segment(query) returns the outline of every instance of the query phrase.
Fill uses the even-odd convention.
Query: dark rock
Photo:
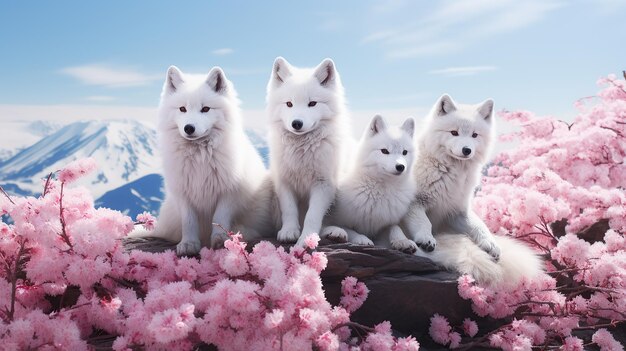
[[[418,337],[427,334],[431,316],[436,313],[446,316],[452,324],[459,325],[463,319],[471,315],[471,304],[458,296],[457,285],[458,274],[448,271],[426,258],[414,256],[397,251],[383,248],[348,244],[321,245],[318,250],[326,253],[328,260],[327,269],[321,274],[327,298],[332,305],[338,304],[341,294],[341,280],[347,276],[353,276],[366,284],[370,292],[363,306],[353,314],[353,321],[366,325],[374,325],[386,320],[390,321],[395,330]]]
[[[587,228],[577,234],[579,238],[580,238],[588,242],[593,244],[595,242],[603,241],[605,233],[610,229],[609,223],[609,219],[602,219]]]

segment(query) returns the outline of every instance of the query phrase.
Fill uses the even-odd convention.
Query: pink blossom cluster
[[[487,345],[507,350],[530,350],[533,346],[560,347],[566,350],[581,350],[592,343],[604,350],[624,350],[623,346],[614,340],[610,329],[626,323],[626,166],[626,82],[613,76],[598,81],[606,87],[596,97],[578,101],[579,114],[571,123],[550,117],[538,117],[527,111],[502,113],[501,118],[520,124],[520,131],[507,135],[504,139],[517,142],[517,146],[496,156],[474,201],[474,208],[493,232],[517,237],[536,249],[546,260],[547,273],[532,281],[524,280],[516,287],[500,288],[480,286],[469,276],[459,277],[459,296],[472,301],[473,310],[477,315],[503,319],[504,325],[473,339],[465,338],[460,345]],[[440,316],[432,320],[431,335],[435,341],[445,344],[451,341],[447,333],[448,322]],[[596,330],[591,340],[583,330]]]
[[[197,258],[178,258],[173,251],[158,253],[125,250],[121,239],[133,229],[134,221],[118,212],[103,208],[95,209],[90,195],[85,188],[68,188],[63,181],[49,179],[41,197],[10,197],[0,194],[0,214],[10,217],[12,223],[0,222],[0,344],[2,349],[41,349],[86,350],[104,338],[109,340],[114,350],[146,349],[155,350],[190,350],[203,343],[215,345],[221,350],[417,350],[420,346],[413,337],[397,338],[392,336],[390,323],[383,323],[371,328],[350,321],[350,313],[360,307],[367,297],[368,291],[364,284],[349,276],[342,283],[344,295],[339,306],[332,306],[325,298],[320,273],[328,265],[324,253],[315,251],[319,238],[313,237],[306,242],[307,248],[293,248],[289,251],[263,241],[249,250],[239,234],[232,234],[222,250],[203,249]],[[72,181],[92,168],[91,162],[75,162],[59,173],[60,180]],[[154,218],[145,212],[136,219],[147,228],[154,226]]]

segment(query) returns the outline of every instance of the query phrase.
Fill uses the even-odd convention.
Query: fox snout
[[[195,126],[191,124],[188,124],[183,127],[184,131],[187,135],[192,136],[194,134],[195,130]]]
[[[302,129],[304,123],[303,122],[301,119],[294,119],[291,124],[294,130],[298,131]]]

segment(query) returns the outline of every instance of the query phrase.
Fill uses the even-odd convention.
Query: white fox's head
[[[376,115],[372,120],[362,136],[358,153],[358,160],[355,164],[359,171],[378,178],[389,177],[395,177],[408,174],[411,169],[414,157],[414,143],[413,138],[415,126],[414,118],[408,117],[401,126],[394,126],[388,127],[384,119],[380,115]]]
[[[237,101],[236,93],[220,67],[213,67],[207,75],[194,75],[184,74],[175,66],[170,66],[167,73],[161,97],[160,110],[160,121],[168,129],[176,128],[181,136],[188,140],[197,140],[209,136],[213,130],[221,130],[230,118],[234,118],[233,106],[237,106],[237,103],[233,104],[233,100]]]
[[[315,68],[302,69],[291,66],[284,58],[278,56],[275,60],[267,89],[267,96],[268,112],[272,122],[281,122],[285,130],[298,135],[305,134],[315,129],[320,125],[342,112],[343,106],[343,88],[334,63],[331,59],[325,59]]]
[[[484,161],[489,151],[494,128],[493,114],[494,106],[493,100],[488,99],[477,105],[457,104],[449,95],[443,94],[434,106],[429,117],[429,126],[425,128],[420,140],[420,147],[435,155],[443,153],[457,160],[468,160],[473,159]]]

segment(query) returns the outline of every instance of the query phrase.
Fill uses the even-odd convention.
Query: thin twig
[[[15,205],[15,203],[10,197],[6,191],[1,187],[3,186],[0,186],[0,192],[5,195],[10,202],[14,205]]]
[[[52,171],[47,177],[44,187],[44,188],[43,192],[42,197],[45,197],[46,196],[48,192],[49,186],[53,173]]]
[[[12,321],[14,316],[15,310],[16,293],[17,283],[17,279],[18,271],[22,257],[25,251],[24,248],[26,240],[22,239],[20,243],[19,249],[16,257],[14,263],[13,271],[11,277],[11,294],[10,309],[7,317],[9,321]]]
[[[607,327],[615,327],[619,324],[625,322],[624,320],[613,320],[609,323],[592,325],[591,326],[579,327],[571,328],[574,330],[592,330]]]
[[[334,332],[340,328],[345,326],[350,327],[355,329],[359,329],[364,330],[370,333],[375,331],[375,329],[358,323],[349,321],[338,325],[333,328],[331,332]]]
[[[60,215],[60,220],[62,229],[62,233],[60,235],[64,242],[71,248],[69,249],[73,249],[73,246],[70,240],[66,230],[66,223],[65,221],[63,211],[64,213],[63,204],[63,199],[64,183],[61,183],[60,197],[59,201]]]

